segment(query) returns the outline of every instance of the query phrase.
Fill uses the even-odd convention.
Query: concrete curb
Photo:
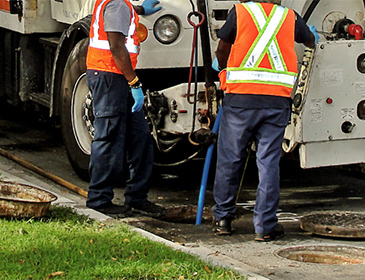
[[[256,274],[249,271],[249,267],[236,260],[224,255],[218,255],[214,251],[199,244],[194,243],[186,244],[184,246],[165,239],[144,230],[137,228],[132,227],[132,230],[153,241],[165,244],[167,246],[185,253],[197,256],[200,259],[208,262],[215,266],[218,266],[231,269],[236,271],[242,275],[247,276],[251,280],[264,280],[269,279],[262,276]]]

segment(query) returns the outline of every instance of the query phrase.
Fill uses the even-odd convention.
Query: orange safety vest
[[[294,47],[295,21],[295,14],[293,10],[269,3],[261,3],[250,2],[235,4],[237,19],[237,32],[236,39],[231,48],[230,54],[227,63],[227,68],[221,71],[219,75],[222,89],[227,93],[248,94],[259,94],[289,97],[296,80],[297,74],[297,58]]]
[[[112,0],[97,0],[95,4],[92,19],[89,37],[90,38],[86,62],[87,69],[97,70],[115,73],[122,74],[116,64],[112,55],[106,33],[104,30],[104,21],[103,12],[106,5]],[[128,35],[125,39],[125,45],[129,53],[133,69],[135,69],[137,64],[137,59],[140,47],[139,39],[137,33],[137,27],[139,22],[139,18],[132,5],[128,0],[122,0],[127,4],[131,11],[131,15]]]

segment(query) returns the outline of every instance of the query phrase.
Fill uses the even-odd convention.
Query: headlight
[[[173,16],[169,15],[166,15],[159,18],[154,25],[154,34],[157,40],[163,44],[170,44],[175,41],[178,37],[180,33],[180,25],[177,19]]]

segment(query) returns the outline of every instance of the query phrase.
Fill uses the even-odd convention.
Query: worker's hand
[[[162,7],[161,6],[155,7],[157,5],[161,2],[157,0],[146,0],[142,3],[142,7],[144,8],[144,15],[150,15],[162,9]]]
[[[315,43],[317,44],[319,39],[319,35],[318,35],[316,27],[314,25],[310,25],[309,28],[310,30],[313,34],[315,38]]]
[[[138,112],[142,109],[144,102],[144,95],[141,87],[137,88],[131,88],[131,92],[134,99],[134,104],[132,108],[132,113],[134,112]]]
[[[212,66],[211,66],[215,71],[219,72],[222,70],[219,69],[219,65],[218,60],[219,59],[215,58],[212,63]]]

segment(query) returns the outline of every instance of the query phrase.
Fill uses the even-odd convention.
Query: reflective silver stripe
[[[274,64],[275,69],[279,71],[285,71],[285,69],[280,57],[279,52],[275,43],[273,42],[272,42],[269,47],[269,50],[272,60]]]
[[[95,48],[106,50],[110,50],[110,46],[108,41],[106,40],[95,40],[95,38],[91,38],[90,41],[90,46],[94,47]],[[129,53],[133,53],[138,54],[140,49],[140,47],[133,44],[126,44],[126,47]]]
[[[126,40],[126,47],[130,54],[131,53],[139,53],[139,49],[138,46],[136,46],[133,38],[132,37],[134,34],[136,30],[135,17],[134,11],[132,6],[132,17],[130,27],[128,32],[128,36]]]
[[[129,53],[139,54],[140,48],[140,46],[137,46],[133,44],[134,45],[126,45],[126,47]]]
[[[99,39],[99,25],[101,9],[103,5],[107,0],[103,0],[99,6],[97,8],[95,17],[95,21],[93,25],[94,33],[94,37],[90,38],[90,46],[98,49],[109,50],[110,50],[110,45],[108,41],[109,40],[103,40]],[[136,28],[135,19],[135,15],[133,11],[134,10],[131,11],[132,15],[132,22],[130,25],[125,45],[129,53],[133,53],[138,54],[139,52],[140,47],[136,45],[135,44],[134,39],[131,37],[134,35]]]
[[[106,50],[110,50],[110,46],[108,41],[106,40],[98,40],[98,39],[94,37],[90,39],[90,46],[96,48]]]
[[[270,43],[269,49],[270,55],[274,64],[275,69],[280,71],[284,71],[285,70],[282,62],[280,58],[279,52],[276,45],[274,41]],[[251,10],[255,17],[259,25],[260,29],[263,29],[266,23],[266,19],[264,14],[257,4],[252,2],[248,2],[247,5]]]
[[[280,6],[277,6],[273,16],[270,21],[266,29],[257,43],[249,57],[244,66],[246,68],[251,68],[255,66],[259,58],[260,58],[268,43],[271,39],[276,30],[280,23],[284,15],[285,10],[286,9]],[[269,48],[273,51],[277,50],[276,51],[276,55],[275,53],[274,57],[277,62],[278,56],[278,52],[275,45],[275,48]],[[257,7],[259,11],[262,16],[262,11]],[[253,10],[254,14],[256,9]],[[261,16],[257,17],[261,19]],[[259,23],[259,19],[257,19],[258,21]],[[265,22],[266,24],[266,19]]]
[[[290,86],[294,86],[296,80],[296,76],[286,74],[276,73],[261,71],[247,71],[241,70],[243,71],[227,71],[227,82],[236,81],[248,81],[269,82],[286,84]]]
[[[266,19],[262,11],[257,4],[253,2],[248,2],[250,3],[246,3],[246,4],[250,9],[254,15],[259,24],[260,28],[262,29],[266,23]]]
[[[96,11],[95,16],[95,20],[93,25],[94,33],[94,37],[92,38],[90,38],[90,42],[89,43],[91,47],[93,47],[101,49],[105,49],[109,50],[110,48],[108,41],[105,42],[104,40],[99,40],[99,21],[100,17],[101,9],[103,5],[107,0],[103,0],[97,8]]]

